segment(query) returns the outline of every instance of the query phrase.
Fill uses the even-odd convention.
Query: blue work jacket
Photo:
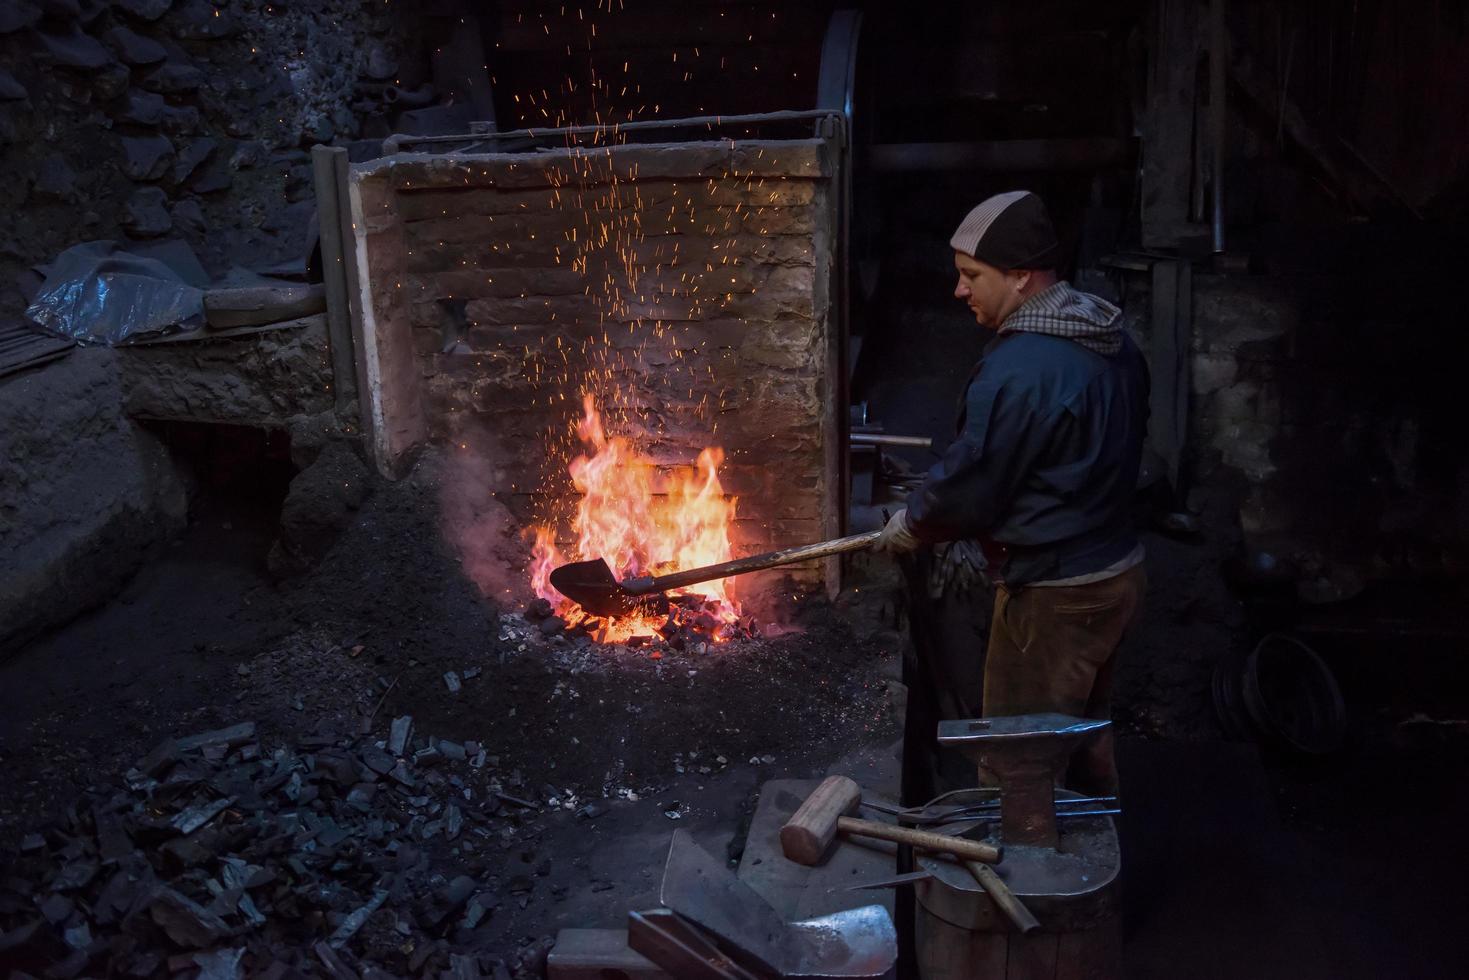
[[[991,561],[991,572],[1009,587],[1097,572],[1125,558],[1139,543],[1131,515],[1148,415],[1149,379],[1146,363],[1135,343],[1123,332],[1121,349],[1109,358],[1067,338],[1024,332],[1004,332],[990,342],[967,387],[955,441],[907,500],[907,521],[912,532],[927,543],[977,538]]]

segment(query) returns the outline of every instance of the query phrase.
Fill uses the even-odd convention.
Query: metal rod
[[[962,804],[953,804],[942,808],[934,806],[937,800],[923,806],[913,807],[903,807],[881,801],[864,799],[860,805],[885,813],[894,815],[932,811],[942,809],[946,812],[954,812],[978,809],[995,809],[1001,805],[998,789],[994,787],[995,799]],[[1102,803],[1114,803],[1119,799],[1115,796],[1096,796],[1092,797],[1057,798],[1053,801],[1057,806]],[[954,792],[965,793],[974,792],[973,788]],[[943,796],[951,796],[955,793],[948,793]],[[986,786],[977,789],[991,789]]]
[[[821,109],[817,110],[782,110],[759,113],[689,117],[674,119],[636,120],[618,124],[587,125],[538,129],[527,129],[460,135],[416,136],[398,134],[391,138],[399,144],[425,144],[455,142],[476,142],[523,138],[538,138],[677,128],[686,128],[779,122],[811,121],[842,117],[839,110]]]
[[[899,814],[896,819],[901,823],[924,825],[994,821],[1001,819],[1001,814],[999,810],[967,811],[935,815],[913,814]],[[1057,819],[1081,817],[1119,815],[1123,812],[1120,808],[1104,808],[1100,809],[1059,809],[1054,814]]]
[[[930,448],[932,444],[932,439],[928,437],[893,435],[878,433],[871,433],[851,432],[849,439],[851,445],[879,445],[924,448]]]
[[[1003,802],[999,799],[968,804],[960,804],[944,807],[924,807],[904,808],[881,802],[863,800],[861,805],[894,816],[901,820],[930,822],[960,819],[983,818],[992,813],[997,816]],[[1068,808],[1101,804],[1115,804],[1119,799],[1115,796],[1099,796],[1056,799],[1057,815],[1063,815],[1069,812],[1105,814],[1120,812],[1120,810],[1087,810],[1075,811]]]

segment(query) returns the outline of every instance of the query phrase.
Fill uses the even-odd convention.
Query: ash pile
[[[163,742],[126,773],[122,785],[97,788],[53,823],[26,836],[0,882],[0,963],[15,969],[11,977],[161,977],[186,973],[203,978],[326,976],[340,979],[390,976],[517,978],[542,975],[546,945],[533,943],[507,959],[483,953],[490,920],[501,901],[524,901],[527,884],[486,873],[488,852],[510,845],[522,820],[534,816],[536,804],[505,793],[486,748],[414,735],[410,716],[393,720],[386,738],[311,736],[268,750],[252,722]],[[437,873],[434,865],[450,866],[457,874]]]

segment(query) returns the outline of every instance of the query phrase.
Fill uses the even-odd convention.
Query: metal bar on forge
[[[556,136],[588,135],[637,131],[782,122],[814,121],[841,115],[840,111],[825,109],[812,110],[783,110],[746,114],[705,116],[658,120],[637,120],[616,124],[592,125],[526,129],[458,135],[419,136],[397,134],[390,138],[398,145],[467,142],[489,142],[513,139],[532,139]]]
[[[316,145],[312,150],[313,175],[318,214],[319,239],[327,304],[327,327],[332,363],[335,401],[338,412],[349,409],[357,397],[357,382],[346,264],[348,260],[343,244],[341,204],[345,197],[338,185],[337,155],[346,158],[348,151],[344,148]]]

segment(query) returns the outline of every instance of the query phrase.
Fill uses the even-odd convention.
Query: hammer
[[[783,852],[788,859],[807,866],[818,864],[837,832],[896,842],[931,851],[951,854],[962,859],[992,864],[1001,860],[1001,850],[990,844],[947,835],[854,818],[847,815],[856,809],[860,801],[861,789],[856,782],[846,776],[828,776],[780,829],[780,838]]]
[[[1030,932],[1040,924],[988,865],[1001,861],[1001,848],[978,841],[855,818],[845,815],[855,811],[860,801],[861,787],[846,776],[828,776],[780,829],[780,837],[783,853],[788,859],[807,866],[818,864],[837,832],[891,841],[930,851],[952,854],[960,860],[999,907],[1022,932]]]

